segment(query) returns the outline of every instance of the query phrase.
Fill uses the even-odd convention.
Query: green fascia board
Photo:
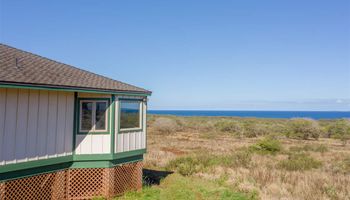
[[[0,182],[2,182],[16,179],[30,177],[36,175],[42,174],[55,172],[70,168],[70,167],[72,164],[72,162],[64,162],[66,163],[61,163],[50,165],[33,168],[20,170],[18,171],[13,171],[4,173],[0,173]]]
[[[104,94],[112,94],[130,96],[151,96],[151,93],[130,92],[116,92],[112,91],[95,89],[81,88],[68,87],[58,86],[39,85],[27,84],[4,83],[3,83],[0,83],[0,88],[18,88],[29,89],[48,90],[58,91],[75,92],[93,93]]]
[[[130,156],[130,157],[119,158],[111,161],[112,167],[116,166],[117,165],[128,163],[140,161],[144,160],[143,159],[143,154],[139,154],[141,155]]]
[[[142,154],[146,153],[146,149],[138,149],[140,150],[136,150],[118,153],[114,154],[115,155],[109,154],[89,154],[83,155],[85,154],[75,155],[73,157],[73,161],[106,161],[115,160],[123,158],[131,157],[139,155],[144,155]]]
[[[143,159],[143,155],[137,155],[135,156],[123,158],[107,161],[77,161],[73,162],[70,168],[109,168],[114,167],[118,165],[123,164],[140,161],[144,160]]]
[[[30,168],[34,168],[52,165],[63,163],[72,162],[73,158],[73,156],[71,155],[69,156],[65,156],[53,158],[39,160],[24,162],[20,163],[8,164],[9,165],[0,166],[0,174],[12,171],[17,171],[26,169]]]
[[[111,166],[111,162],[109,161],[75,161],[75,163],[74,161],[70,167],[71,168],[102,168],[110,168]]]
[[[131,157],[139,155],[144,155],[142,154],[146,153],[146,149],[140,149],[138,150],[128,151],[126,152],[116,153],[116,158],[119,159],[124,158]]]
[[[100,161],[113,160],[113,155],[111,154],[87,154],[83,155],[85,154],[81,154],[79,155],[74,155],[73,160],[76,161]]]

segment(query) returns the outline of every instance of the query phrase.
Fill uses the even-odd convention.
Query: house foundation
[[[103,197],[109,199],[122,194],[129,190],[138,190],[142,188],[142,161],[119,165],[111,168],[85,168],[67,169],[59,171],[13,180],[11,180],[0,183],[0,200],[7,200],[44,199],[70,200],[91,199],[95,197]]]

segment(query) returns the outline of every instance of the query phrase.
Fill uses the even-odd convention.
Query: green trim
[[[74,162],[71,166],[70,168],[108,168],[113,167],[117,165],[134,162],[141,161],[143,160],[143,155],[141,154],[142,155],[137,155],[130,157],[123,158],[111,160],[112,161],[92,161]]]
[[[136,155],[131,157],[119,158],[111,161],[112,165],[112,167],[116,166],[117,165],[128,163],[140,161],[144,160],[143,159],[143,154],[139,154],[141,155]]]
[[[138,155],[144,155],[142,154],[146,153],[146,149],[141,149],[137,150],[129,151],[118,153],[116,155],[117,159],[123,158],[130,157]]]
[[[83,154],[79,155],[74,155],[73,160],[76,161],[98,161],[113,160],[113,155],[109,154]]]
[[[72,164],[72,162],[67,162],[65,163],[60,163],[52,165],[44,166],[36,168],[24,169],[25,170],[6,172],[8,173],[0,173],[0,182],[7,181],[15,179],[30,177],[36,175],[37,175],[59,171],[70,168],[70,167]]]
[[[120,134],[132,132],[136,132],[143,131],[143,114],[142,112],[144,108],[142,103],[143,101],[143,99],[127,98],[118,98],[118,104],[119,102],[118,111],[118,134]],[[140,102],[141,106],[140,114],[142,114],[140,118],[140,128],[130,129],[131,130],[126,129],[122,130],[120,126],[121,116],[121,102],[124,101],[136,101]]]
[[[74,92],[74,110],[73,127],[73,142],[72,149],[73,155],[75,154],[76,142],[76,135],[78,131],[77,130],[77,124],[78,118],[77,120],[78,115],[77,111],[78,107],[79,107],[77,97],[78,99],[78,93],[76,92]]]
[[[111,148],[110,152],[113,158],[114,158],[115,146],[115,96],[116,95],[112,94],[111,112],[112,113],[111,116]]]
[[[110,161],[85,161],[83,162],[73,162],[70,168],[100,168],[110,168],[111,166]]]
[[[0,88],[20,88],[29,89],[48,90],[58,91],[75,92],[93,93],[104,94],[111,94],[129,96],[149,96],[152,94],[150,93],[128,92],[117,92],[106,90],[93,89],[79,88],[74,88],[58,86],[35,85],[18,84],[14,84],[0,83]]]
[[[111,108],[111,105],[110,98],[78,98],[78,107],[77,112],[76,110],[78,116],[77,119],[77,135],[86,135],[91,134],[95,135],[102,134],[110,134],[110,111],[106,113],[108,114],[107,119],[107,131],[100,131],[96,132],[92,131],[86,132],[80,132],[80,102],[85,100],[90,101],[88,100],[95,101],[107,101],[108,109],[107,107],[108,111],[110,106]]]
[[[12,164],[5,165],[0,167],[0,173],[6,173],[12,171],[25,170],[23,169],[33,168],[51,165],[68,162],[70,162],[73,160],[73,156],[69,155],[71,156],[65,156],[53,158],[38,160],[25,162]]]
[[[116,166],[122,164],[140,161],[144,160],[143,159],[143,154],[139,154],[141,155],[136,155],[128,157],[116,159],[108,161],[88,161],[90,160],[82,161],[76,161],[72,162],[72,156],[68,156],[43,160],[33,161],[29,161],[32,163],[30,169],[28,163],[30,162],[22,163],[12,164],[0,167],[2,171],[0,174],[0,182],[7,181],[20,178],[24,178],[36,175],[55,172],[56,171],[73,168],[108,168]],[[11,171],[3,172],[6,166],[7,171],[11,165]],[[54,160],[63,163],[56,163],[52,161]],[[25,164],[26,169],[22,168]],[[46,163],[48,165],[41,166]],[[22,165],[22,167],[19,166]]]

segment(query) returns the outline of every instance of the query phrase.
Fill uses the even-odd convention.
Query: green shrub
[[[233,168],[238,167],[248,167],[251,161],[251,153],[248,151],[236,151],[226,155],[203,154],[179,157],[169,162],[166,167],[167,170],[174,170],[180,174],[186,176],[194,174],[199,172],[203,172],[209,169],[214,166],[224,166]]]
[[[316,160],[308,155],[304,153],[298,153],[296,154],[290,154],[288,157],[288,159],[280,161],[278,164],[279,167],[290,171],[299,171],[308,170],[316,168],[319,168],[322,164],[320,161]]]
[[[289,137],[299,139],[305,139],[303,140],[310,139],[308,138],[318,139],[320,135],[322,132],[322,130],[318,124],[317,121],[311,119],[307,119],[295,118],[296,119],[292,119],[291,122],[289,133],[286,135]]]
[[[255,144],[251,146],[250,145],[250,150],[256,152],[264,154],[276,154],[276,153],[281,151],[282,150],[282,146],[279,140],[274,139],[270,138],[266,138],[259,141]]]
[[[323,144],[307,144],[303,146],[298,146],[290,147],[290,150],[293,151],[297,152],[306,151],[310,151],[324,153],[329,151],[329,150],[327,146]]]
[[[255,123],[246,123],[244,127],[244,136],[250,138],[254,137],[263,136],[267,135],[269,133],[268,128],[268,126],[266,125]]]
[[[334,123],[328,127],[328,136],[333,138],[338,139],[342,141],[343,145],[346,145],[347,141],[350,140],[350,124],[349,120],[342,119],[344,120],[339,120]]]
[[[244,131],[243,127],[238,122],[234,121],[224,120],[219,120],[215,125],[216,129],[222,132],[234,133],[235,134],[239,136],[242,136]]]
[[[214,156],[207,154],[203,154],[199,155],[195,155],[182,157],[179,157],[169,162],[166,167],[169,170],[174,170],[181,174],[182,175],[187,176],[196,173],[204,171],[209,167],[214,165],[219,162],[218,161],[215,156]]]

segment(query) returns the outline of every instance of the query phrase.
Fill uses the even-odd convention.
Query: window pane
[[[96,115],[95,122],[96,120],[95,129],[98,130],[105,130],[106,128],[106,115],[107,103],[105,102],[96,102]]]
[[[92,126],[92,102],[82,102],[82,108],[81,125],[81,130],[91,130]]]
[[[140,102],[133,101],[135,102],[129,101],[121,101],[121,110],[120,123],[120,127],[121,129],[132,128],[139,128],[140,126]]]

